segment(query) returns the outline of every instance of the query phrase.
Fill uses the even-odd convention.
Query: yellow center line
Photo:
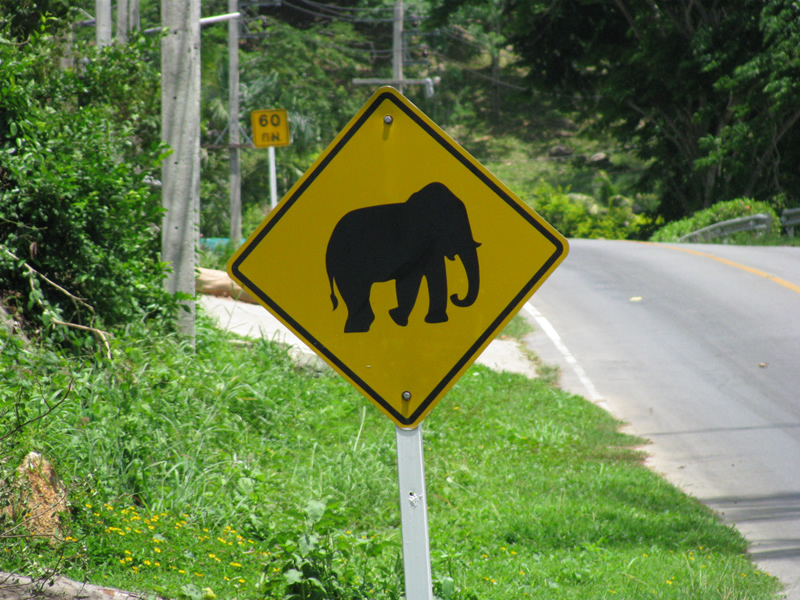
[[[800,286],[761,270],[719,257],[709,253],[687,248],[683,248],[650,242],[641,242],[647,244],[654,245],[703,257],[712,259],[719,262],[750,273],[762,277],[800,294]]]

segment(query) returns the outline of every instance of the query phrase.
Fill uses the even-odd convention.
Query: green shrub
[[[56,338],[85,336],[87,327],[111,327],[170,310],[170,302],[161,289],[166,266],[159,261],[162,209],[159,195],[148,182],[147,175],[155,175],[163,152],[158,135],[158,72],[151,64],[156,47],[154,41],[139,39],[127,46],[116,45],[101,51],[77,44],[73,49],[74,68],[58,68],[58,52],[51,36],[42,32],[23,45],[0,44],[0,208],[0,299],[31,329],[50,327],[46,333]]]
[[[615,192],[606,173],[600,172],[595,180],[593,196],[573,193],[542,181],[535,189],[533,203],[535,210],[560,232],[567,237],[584,238],[627,239],[636,237],[638,232],[649,222],[646,216],[634,213],[634,200]]]
[[[658,242],[676,242],[683,236],[708,226],[728,220],[763,213],[772,217],[770,234],[779,235],[781,228],[780,221],[774,209],[770,204],[748,198],[740,198],[718,203],[683,219],[669,223],[654,233],[650,240]],[[749,238],[754,235],[751,231],[736,235]]]

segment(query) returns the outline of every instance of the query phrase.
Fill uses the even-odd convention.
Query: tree
[[[796,151],[785,142],[793,137],[796,118],[787,101],[796,86],[797,50],[797,7],[787,0],[733,0],[723,3],[712,0],[677,0],[668,2],[636,0],[534,0],[506,4],[503,32],[528,70],[527,80],[534,90],[555,95],[561,107],[599,130],[606,130],[650,162],[643,185],[661,192],[661,213],[668,218],[678,217],[718,201],[748,194],[764,200],[786,191],[797,170]],[[443,7],[450,13],[471,0],[447,0]]]
[[[51,19],[50,28],[65,30],[68,24],[64,21],[71,11],[72,2],[68,0],[0,0],[0,14],[5,22],[5,35],[16,42],[23,43],[27,41],[31,35],[39,32],[43,21]]]
[[[151,65],[157,41],[138,38],[127,46],[115,45],[101,51],[79,42],[72,48],[75,68],[59,68],[60,51],[46,22],[22,44],[0,44],[0,89],[4,89],[0,99],[0,301],[31,329],[47,328],[51,337],[83,343],[102,328],[120,325],[166,311],[172,306],[161,287],[166,267],[159,262],[161,199],[147,177],[156,174],[162,151],[158,131],[158,74]]]
[[[800,7],[797,3],[773,0],[766,4],[760,16],[760,27],[763,34],[763,48],[750,59],[735,68],[733,72],[717,81],[716,89],[732,98],[730,106],[731,120],[717,135],[710,135],[700,141],[707,155],[697,162],[699,166],[712,169],[719,166],[729,185],[733,184],[742,196],[766,197],[792,195],[791,201],[797,203],[800,178],[798,170],[800,163],[800,129],[797,125],[800,113],[797,102],[800,92]]]

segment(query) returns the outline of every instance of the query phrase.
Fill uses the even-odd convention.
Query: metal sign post
[[[396,426],[396,437],[403,552],[406,600],[433,600],[426,491],[425,486],[422,429],[421,425],[413,429],[406,429]]]
[[[268,148],[270,195],[270,211],[277,206],[277,188],[275,146],[286,146],[290,144],[289,121],[286,109],[269,109],[267,110],[256,110],[251,113],[251,119],[253,135],[252,140],[255,148]]]
[[[270,210],[274,209],[277,204],[277,186],[276,165],[275,146],[268,146],[269,172],[270,196]]]

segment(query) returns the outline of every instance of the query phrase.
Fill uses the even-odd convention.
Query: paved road
[[[761,567],[787,583],[787,598],[800,599],[800,248],[771,248],[688,244],[662,245],[596,240],[573,240],[568,258],[533,297],[529,313],[539,313],[539,325],[552,325],[549,338],[541,326],[527,341],[544,360],[562,365],[562,386],[606,406],[612,413],[629,423],[632,431],[652,441],[652,466],[678,485],[718,511],[750,540],[752,557]]]

